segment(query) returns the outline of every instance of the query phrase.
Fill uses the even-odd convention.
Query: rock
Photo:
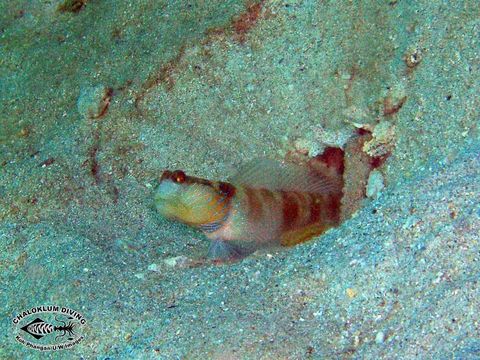
[[[385,335],[384,332],[380,331],[376,334],[375,341],[377,344],[381,344],[383,343],[385,339]]]
[[[381,172],[377,170],[373,170],[370,174],[368,180],[368,182],[366,188],[366,193],[367,197],[372,198],[377,198],[382,190],[383,190],[385,186],[384,184],[384,180],[383,176]]]
[[[149,265],[147,269],[150,271],[154,271],[155,272],[159,271],[159,268],[157,264],[153,263]]]
[[[372,157],[378,157],[385,156],[392,152],[394,148],[395,144],[395,140],[396,126],[387,121],[383,121],[376,125],[372,133],[373,138],[365,143],[363,147],[363,151]]]
[[[358,293],[355,289],[351,288],[347,288],[346,291],[347,296],[352,299],[356,297]]]
[[[170,267],[182,267],[186,265],[190,262],[190,259],[187,257],[182,255],[182,256],[171,257],[163,260],[166,265]]]

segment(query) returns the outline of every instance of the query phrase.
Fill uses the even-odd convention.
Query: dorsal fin
[[[258,159],[249,162],[243,166],[238,170],[237,174],[230,178],[229,181],[234,184],[248,186],[254,188],[260,188],[272,190],[307,192],[323,194],[335,193],[342,190],[338,187],[338,182],[333,179],[325,173],[313,169],[307,166],[303,166],[289,163],[284,163],[268,159]]]

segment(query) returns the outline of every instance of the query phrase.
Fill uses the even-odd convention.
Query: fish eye
[[[171,175],[172,182],[173,181],[177,183],[181,183],[185,182],[186,178],[186,174],[181,170],[175,170]]]

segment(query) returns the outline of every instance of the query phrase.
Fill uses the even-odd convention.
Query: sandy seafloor
[[[477,1],[245,1],[60,0],[38,1],[14,0],[0,3],[0,359],[309,359],[480,359],[480,140],[479,131],[480,9]],[[280,160],[292,153],[320,154],[325,146],[343,146],[358,127],[370,129],[375,136],[368,151],[391,155],[379,170],[385,189],[365,201],[350,219],[321,237],[291,249],[259,252],[235,264],[190,266],[205,255],[209,244],[197,231],[159,218],[151,200],[158,176],[164,168],[180,168],[193,175],[224,180],[238,165],[261,156]],[[87,318],[83,341],[71,350],[44,354],[16,343],[11,319],[24,309],[53,303],[80,311]]]

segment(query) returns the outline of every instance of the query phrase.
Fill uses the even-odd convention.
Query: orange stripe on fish
[[[339,220],[343,181],[340,173],[320,164],[303,166],[279,163],[271,160],[258,160],[240,170],[238,174],[227,182],[212,181],[200,178],[188,176],[182,171],[164,171],[155,196],[155,201],[158,211],[165,217],[183,222],[201,229],[213,241],[212,250],[214,257],[241,253],[237,244],[253,244],[253,248],[269,245],[279,244],[289,246],[305,241],[312,237],[320,234],[330,227],[338,225]]]

